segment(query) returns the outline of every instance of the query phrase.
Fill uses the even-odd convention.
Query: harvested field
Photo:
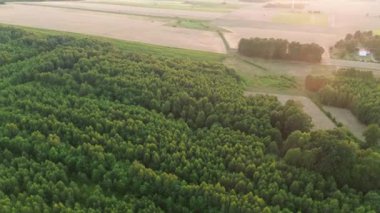
[[[206,51],[220,53],[225,53],[225,48],[223,42],[219,37],[217,33],[213,32],[196,30],[166,26],[167,22],[161,20],[157,20],[124,15],[77,10],[40,6],[36,6],[17,4],[8,4],[0,7],[0,23],[18,25],[48,29],[72,32],[101,36],[124,40],[141,42],[172,47]]]
[[[246,96],[262,94],[276,96],[280,102],[284,104],[289,100],[294,100],[301,103],[304,106],[303,109],[307,114],[311,116],[314,125],[313,129],[315,130],[326,129],[332,129],[336,127],[334,123],[319,109],[317,105],[312,102],[309,98],[301,96],[281,95],[280,94],[266,93],[250,92],[246,92],[245,94]]]
[[[346,127],[359,139],[364,140],[363,133],[366,129],[366,125],[362,124],[352,113],[352,112],[346,109],[333,107],[329,107],[325,106],[326,107],[322,107],[327,111],[330,112],[335,119]]]
[[[110,13],[133,15],[149,16],[153,17],[174,18],[185,18],[189,19],[210,20],[220,17],[224,15],[223,13],[215,13],[196,11],[189,11],[170,9],[162,9],[152,8],[138,7],[127,5],[119,5],[103,3],[92,3],[84,1],[85,2],[71,1],[49,1],[47,2],[37,2],[19,3],[22,4],[50,7],[62,8],[73,9],[77,9],[85,11],[100,11]]]
[[[154,0],[88,0],[85,2],[91,2],[107,4],[122,5],[126,5],[140,7],[155,8],[166,9],[189,10],[199,11],[218,12],[227,12],[238,8],[238,5],[229,2],[227,3],[224,1],[192,1],[170,0],[162,0],[158,1]]]

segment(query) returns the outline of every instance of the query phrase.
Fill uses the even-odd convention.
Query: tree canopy
[[[13,27],[0,27],[0,212],[281,212],[375,212],[379,210],[379,186],[374,183],[379,177],[379,153],[369,150],[359,150],[352,139],[339,130],[328,132],[310,132],[310,119],[296,103],[290,102],[282,106],[275,97],[266,96],[244,97],[241,81],[234,71],[216,62],[193,61],[189,59],[157,56],[142,52],[127,53],[108,43],[88,38],[42,34]],[[312,159],[310,166],[300,159]],[[338,175],[342,170],[343,179]]]

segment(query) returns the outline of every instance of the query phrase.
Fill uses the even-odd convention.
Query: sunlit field
[[[168,9],[191,10],[210,12],[229,12],[235,9],[238,9],[239,7],[237,4],[225,3],[222,1],[183,1],[175,0],[169,1],[165,0],[161,1],[149,0],[113,0],[109,1],[105,0],[90,0],[89,2],[93,2],[107,4],[124,5],[142,7],[155,8]]]
[[[328,16],[324,14],[319,14],[299,13],[290,13],[286,12],[288,13],[281,13],[276,15],[272,17],[272,21],[276,23],[286,24],[297,25],[304,25],[323,26],[327,26],[328,24]]]

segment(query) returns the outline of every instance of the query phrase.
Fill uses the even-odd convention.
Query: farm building
[[[358,53],[360,55],[358,56],[365,57],[370,55],[370,51],[369,51],[365,49],[360,49]]]

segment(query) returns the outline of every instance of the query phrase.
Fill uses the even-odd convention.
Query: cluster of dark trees
[[[310,134],[311,120],[294,101],[282,106],[274,97],[264,96],[244,97],[242,85],[236,74],[219,63],[153,56],[144,53],[128,54],[110,44],[91,39],[44,35],[9,27],[0,27],[0,35],[2,59],[0,67],[0,212],[280,212],[373,212],[380,211],[380,199],[379,188],[372,180],[379,177],[377,173],[377,153],[367,150],[364,157],[356,157],[367,164],[360,164],[351,176],[362,183],[342,182],[335,174],[347,164],[337,162],[332,150],[322,163],[332,166],[322,170],[301,165],[291,159],[288,153],[293,147],[286,148],[293,134]],[[340,142],[341,131],[327,133],[326,143]],[[338,152],[336,158],[343,159],[344,153]],[[356,140],[347,138],[354,146]],[[300,147],[306,151],[314,147]],[[362,174],[368,171],[371,176]]]
[[[269,38],[271,39],[261,38],[252,38],[248,39],[244,38],[240,40],[238,48],[238,52],[243,55],[249,57],[256,57],[268,59],[278,59],[289,60],[302,61],[316,63],[320,62],[322,58],[322,54],[324,53],[324,49],[320,46],[314,43],[308,44],[302,44],[298,42],[290,42],[286,40],[282,39],[277,39]]]
[[[349,53],[353,53],[357,52],[360,48],[365,48],[371,52],[377,60],[380,60],[380,36],[376,35],[375,34],[374,36],[372,31],[360,32],[362,31],[357,31],[353,34],[347,34],[345,38],[339,41],[335,44],[335,48],[338,49],[343,50]]]

